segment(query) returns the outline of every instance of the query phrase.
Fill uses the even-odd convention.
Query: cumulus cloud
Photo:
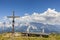
[[[45,24],[56,25],[60,25],[60,12],[59,12],[54,9],[48,8],[49,9],[42,13],[35,13],[35,12],[31,15],[26,15],[20,18],[19,20],[25,22],[37,22]]]
[[[57,11],[55,9],[48,8],[46,11],[44,11],[43,13],[36,13],[36,12],[32,13],[30,16],[27,12],[24,16],[22,16],[22,17],[18,18],[15,19],[16,22],[18,22],[18,23],[15,23],[15,26],[17,26],[19,25],[21,26],[27,22],[30,23],[30,22],[38,22],[38,23],[43,23],[43,24],[50,24],[50,25],[60,25],[60,12]],[[10,21],[11,22],[12,18],[10,19],[10,18],[8,18],[6,16],[4,17],[5,22],[7,22]],[[6,25],[10,25],[11,26],[11,23],[6,23]],[[0,26],[2,26],[3,24],[1,21]],[[7,20],[7,21],[6,21]],[[20,24],[19,24],[20,23]]]

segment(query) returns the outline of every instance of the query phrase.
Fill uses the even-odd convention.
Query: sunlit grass
[[[0,34],[0,40],[60,40],[60,34],[56,35],[58,34],[53,34],[49,35],[49,37],[48,38],[42,37],[32,37],[20,36],[14,37],[16,36],[12,37],[14,36],[9,37],[11,36],[7,37],[6,38],[6,34],[10,34],[8,33],[2,33],[4,34]]]

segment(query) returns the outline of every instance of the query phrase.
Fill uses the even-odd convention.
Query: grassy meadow
[[[48,38],[42,37],[35,37],[37,36],[33,37],[29,37],[18,35],[20,36],[13,36],[11,35],[9,36],[10,33],[3,33],[5,34],[0,34],[0,40],[60,40],[60,34],[50,34]]]

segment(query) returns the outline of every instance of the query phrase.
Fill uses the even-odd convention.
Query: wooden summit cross
[[[19,18],[19,16],[15,16],[14,13],[14,12],[13,10],[12,16],[7,16],[8,18],[12,18],[12,33],[14,33],[14,25],[15,21],[14,20],[15,18]]]

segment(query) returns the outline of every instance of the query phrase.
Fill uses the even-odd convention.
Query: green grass
[[[26,37],[22,36],[14,37],[13,36],[9,37],[3,37],[7,35],[6,34],[10,34],[8,33],[4,33],[4,34],[0,34],[0,40],[60,40],[60,34],[50,34],[48,38],[40,37]]]

